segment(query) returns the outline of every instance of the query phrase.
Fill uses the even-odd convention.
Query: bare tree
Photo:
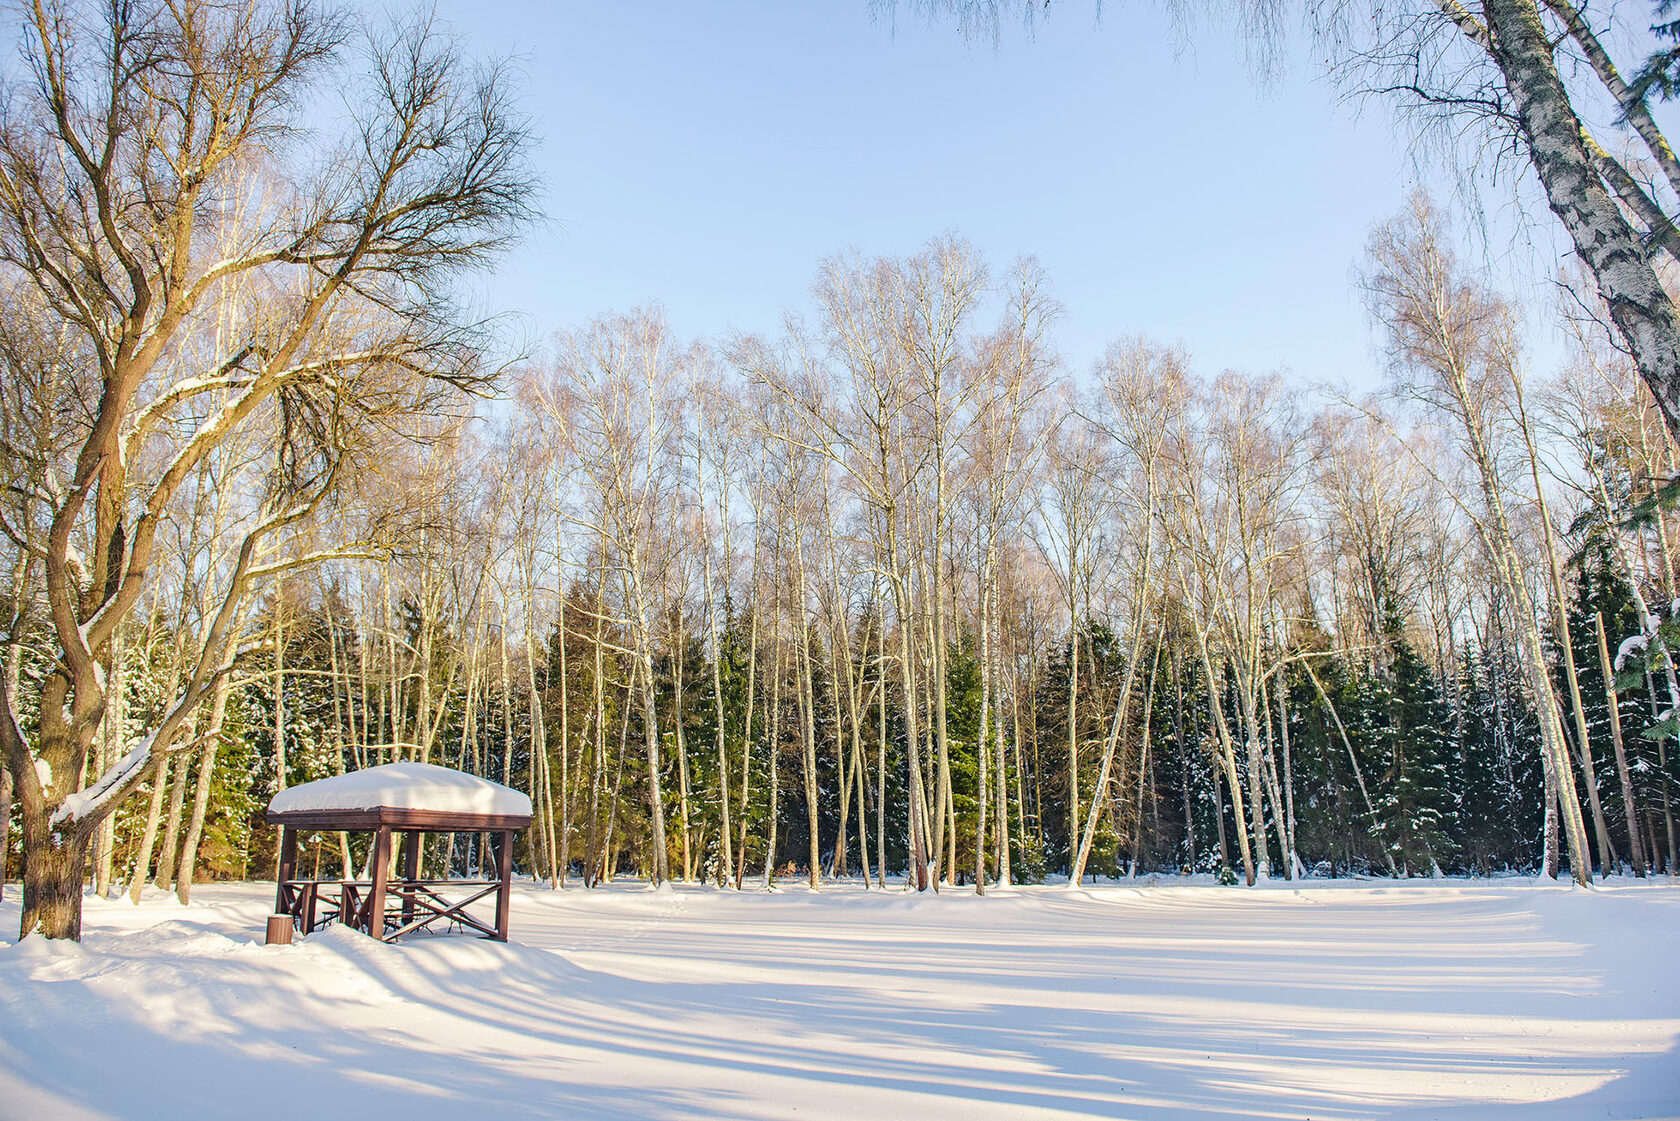
[[[569,515],[599,538],[604,550],[603,560],[619,585],[614,621],[629,630],[642,708],[643,742],[647,764],[653,874],[657,882],[670,878],[665,819],[662,752],[654,660],[673,527],[670,519],[680,452],[682,370],[694,357],[674,340],[660,313],[645,309],[632,314],[598,321],[585,330],[561,335],[556,362],[560,376],[569,384],[567,442],[592,495],[590,502]]]
[[[103,821],[169,750],[230,666],[230,642],[250,588],[309,559],[292,548],[294,534],[335,492],[372,423],[435,407],[484,379],[474,335],[448,306],[449,277],[491,255],[525,212],[524,132],[508,111],[502,74],[472,67],[424,21],[369,39],[345,143],[317,144],[302,128],[310,91],[346,73],[355,25],[298,3],[233,7],[205,2],[63,5],[37,0],[24,11],[25,75],[6,89],[10,109],[0,127],[0,274],[19,304],[58,324],[75,373],[50,381],[81,407],[40,417],[63,428],[31,494],[43,532],[25,550],[38,595],[16,618],[8,644],[40,640],[53,654],[37,678],[10,657],[0,675],[0,740],[22,812],[26,858],[21,932],[75,938],[80,932],[80,884],[89,844]],[[104,715],[110,641],[156,579],[156,543],[172,499],[208,456],[238,430],[258,427],[271,454],[263,490],[241,520],[237,559],[212,596],[217,608],[164,715],[85,786],[79,784]],[[236,301],[223,329],[207,336],[192,329]],[[3,346],[29,353],[28,332],[9,322]],[[24,705],[38,709],[38,731],[25,733]]]
[[[1527,684],[1537,706],[1547,782],[1561,808],[1574,877],[1583,884],[1591,882],[1591,858],[1561,725],[1562,715],[1551,680],[1534,600],[1507,509],[1509,486],[1500,472],[1497,415],[1512,386],[1507,352],[1497,342],[1509,311],[1502,302],[1465,279],[1443,237],[1441,219],[1426,196],[1419,193],[1403,216],[1373,233],[1369,254],[1373,271],[1369,282],[1376,313],[1387,329],[1396,360],[1413,379],[1414,391],[1453,422],[1479,483],[1483,508],[1473,524],[1493,565],[1498,584],[1514,608]]]

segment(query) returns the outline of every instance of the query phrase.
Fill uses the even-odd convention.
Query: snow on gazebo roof
[[[509,787],[453,769],[424,763],[406,762],[381,765],[292,787],[277,794],[268,807],[268,823],[310,828],[363,829],[384,825],[423,829],[494,830],[525,827],[533,816],[529,797]]]

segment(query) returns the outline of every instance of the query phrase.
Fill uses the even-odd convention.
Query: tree
[[[1625,31],[1623,5],[1597,8],[1571,0],[1336,0],[1299,3],[1313,34],[1328,51],[1333,71],[1356,92],[1390,98],[1428,129],[1434,128],[1477,155],[1520,150],[1520,166],[1532,172],[1603,299],[1614,327],[1661,410],[1669,431],[1680,437],[1680,309],[1658,275],[1653,248],[1680,260],[1680,228],[1656,183],[1663,183],[1671,197],[1680,190],[1680,162],[1652,114],[1647,99],[1653,91],[1666,96],[1674,87],[1680,49],[1657,51],[1632,83],[1624,79],[1606,47]],[[1031,27],[1051,0],[916,0],[912,6],[938,17],[953,16],[965,36],[997,36],[1003,19],[1016,13]],[[1208,4],[1220,20],[1233,21],[1270,56],[1296,0],[1245,0],[1240,5]],[[1606,102],[1613,109],[1612,123],[1629,126],[1655,173],[1648,178],[1631,156],[1619,156],[1593,133],[1593,109]],[[1655,29],[1670,42],[1680,33],[1678,20]],[[1186,11],[1203,5],[1177,0],[1171,6]],[[1497,154],[1489,171],[1497,176],[1504,165]],[[891,10],[895,0],[877,0],[877,8]]]
[[[1538,713],[1547,784],[1560,806],[1575,878],[1584,885],[1591,881],[1591,859],[1561,724],[1562,718],[1539,626],[1538,610],[1517,544],[1506,504],[1510,488],[1500,471],[1500,410],[1517,388],[1510,349],[1499,341],[1511,313],[1504,303],[1463,276],[1443,236],[1442,221],[1427,196],[1418,193],[1404,216],[1375,230],[1369,251],[1373,308],[1389,334],[1394,357],[1420,397],[1450,420],[1478,480],[1482,508],[1472,522],[1494,569],[1494,577],[1513,614],[1528,686]]]
[[[194,713],[232,669],[241,614],[256,586],[338,548],[308,541],[301,532],[343,486],[377,430],[446,404],[486,380],[478,331],[450,305],[451,278],[490,257],[528,212],[524,130],[510,111],[502,70],[472,66],[425,20],[378,31],[302,2],[226,6],[205,0],[144,0],[112,6],[34,0],[23,13],[24,71],[3,90],[10,107],[0,126],[0,279],[11,306],[0,340],[9,360],[37,371],[30,382],[78,407],[32,401],[42,455],[5,469],[30,494],[31,516],[10,544],[18,607],[5,640],[12,651],[33,642],[51,654],[37,675],[10,656],[0,672],[0,742],[21,809],[26,859],[21,931],[75,939],[80,932],[80,885],[89,845],[102,822],[180,740]],[[210,598],[214,608],[167,709],[100,774],[87,767],[107,703],[107,670],[114,633],[158,579],[156,545],[173,499],[206,459],[241,432],[258,434],[265,459],[233,531],[241,543]],[[306,107],[328,82],[353,90],[341,141],[309,132]]]
[[[656,883],[669,878],[659,711],[656,696],[655,655],[663,614],[661,590],[667,579],[676,527],[671,515],[680,455],[681,376],[695,354],[678,344],[658,311],[642,310],[627,316],[610,317],[560,337],[556,367],[569,392],[565,400],[569,423],[564,437],[586,483],[587,500],[570,516],[600,541],[604,571],[618,587],[613,623],[627,629],[636,666],[652,828],[651,861]]]

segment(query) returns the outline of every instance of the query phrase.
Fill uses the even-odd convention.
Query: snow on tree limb
[[[95,815],[125,791],[129,780],[141,772],[152,757],[152,748],[155,738],[155,732],[144,736],[91,786],[83,791],[68,795],[58,809],[49,816],[49,823],[56,828]]]

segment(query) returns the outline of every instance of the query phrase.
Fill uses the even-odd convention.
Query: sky
[[[1381,108],[1343,104],[1297,40],[1279,77],[1263,81],[1248,63],[1248,46],[1230,29],[1201,25],[1185,37],[1150,3],[1058,3],[1031,33],[1009,24],[999,41],[966,42],[951,22],[930,22],[902,3],[895,18],[882,19],[866,0],[554,0],[442,0],[437,10],[477,55],[511,55],[522,78],[521,104],[540,139],[535,155],[547,218],[482,286],[479,298],[534,342],[600,314],[658,302],[684,338],[777,331],[785,311],[809,312],[809,287],[822,257],[853,247],[867,254],[907,254],[942,232],[966,235],[1000,274],[1018,254],[1037,256],[1066,312],[1055,334],[1070,371],[1086,372],[1110,340],[1141,333],[1186,347],[1202,372],[1284,370],[1303,382],[1375,388],[1382,367],[1355,278],[1370,225],[1397,212],[1415,178],[1409,149]]]

